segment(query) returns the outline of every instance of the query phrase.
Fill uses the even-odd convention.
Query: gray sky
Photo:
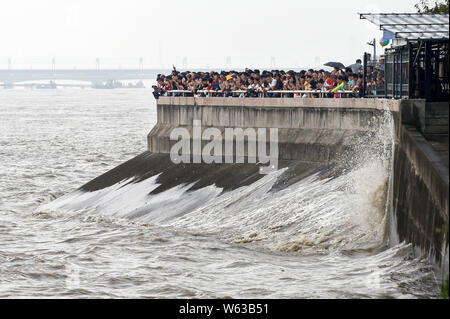
[[[415,12],[414,5],[419,0],[376,0],[372,1],[354,0],[227,0],[223,1],[191,0],[162,0],[156,1],[126,0],[0,0],[0,68],[8,68],[8,58],[12,59],[12,68],[51,68],[51,58],[56,58],[56,68],[94,68],[96,57],[100,58],[101,68],[137,68],[141,56],[146,68],[170,67],[174,64],[181,67],[185,56],[189,67],[226,67],[227,56],[231,58],[231,67],[270,67],[274,56],[276,67],[302,67],[317,66],[331,60],[351,64],[365,50],[371,52],[372,48],[365,44],[375,37],[377,41],[381,38],[382,32],[365,20],[359,20],[358,12]],[[381,52],[379,44],[376,51]]]

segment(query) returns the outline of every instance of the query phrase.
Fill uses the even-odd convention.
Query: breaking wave
[[[214,185],[192,190],[193,183],[183,183],[159,193],[151,193],[161,185],[158,181],[159,173],[143,180],[140,176],[131,176],[111,186],[92,192],[78,190],[40,208],[40,212],[59,211],[72,211],[83,215],[132,220],[136,222],[155,224],[179,228],[193,233],[210,234],[230,243],[251,245],[274,251],[307,254],[324,253],[331,250],[372,250],[383,246],[385,242],[388,216],[389,197],[393,147],[393,120],[388,111],[373,120],[373,130],[358,136],[353,149],[342,154],[339,165],[323,167],[312,174],[286,187],[276,188],[289,166],[261,178],[249,185],[228,191]]]

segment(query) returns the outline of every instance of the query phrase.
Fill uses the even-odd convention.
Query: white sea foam
[[[81,213],[85,215],[99,215],[118,218],[138,219],[143,222],[157,222],[167,220],[186,213],[207,202],[212,198],[218,196],[222,189],[212,186],[206,187],[200,190],[187,192],[194,184],[182,184],[160,193],[150,195],[150,193],[161,185],[156,182],[159,175],[156,175],[136,183],[134,178],[130,178],[103,189],[91,192],[80,190],[70,193],[53,202],[41,206],[38,210],[43,212],[54,211],[71,211]]]

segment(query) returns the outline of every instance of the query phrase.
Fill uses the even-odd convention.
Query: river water
[[[184,298],[434,298],[440,292],[430,265],[424,260],[412,257],[412,248],[404,243],[388,248],[384,242],[387,218],[383,210],[385,187],[390,176],[389,161],[366,160],[347,172],[327,178],[312,175],[278,192],[269,192],[280,172],[268,175],[252,184],[223,194],[213,186],[203,191],[211,194],[202,206],[187,214],[171,214],[172,209],[138,218],[130,218],[127,206],[112,206],[105,202],[93,209],[67,211],[52,209],[52,201],[60,197],[70,201],[76,189],[90,180],[143,152],[146,147],[146,135],[156,122],[156,107],[150,89],[84,90],[78,89],[38,90],[4,89],[0,94],[0,298],[28,297],[85,298],[107,297]],[[118,187],[107,190],[122,202],[138,203],[136,195],[154,187],[155,180],[150,178],[134,189],[116,194]],[[183,187],[165,192],[153,201],[191,195]]]

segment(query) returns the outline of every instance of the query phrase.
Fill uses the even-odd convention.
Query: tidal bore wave
[[[380,250],[386,243],[386,234],[389,206],[389,191],[393,143],[392,132],[393,128],[390,114],[386,112],[376,120],[377,129],[358,136],[356,147],[350,152],[342,154],[340,162],[323,164],[297,161],[280,161],[279,170],[269,175],[260,175],[256,164],[172,164],[168,154],[154,154],[146,152],[88,183],[77,190],[41,207],[39,212],[73,212],[87,216],[99,216],[116,219],[127,219],[142,223],[169,226],[195,233],[212,235],[229,243],[244,244],[273,251],[301,254],[325,253],[331,250]]]

